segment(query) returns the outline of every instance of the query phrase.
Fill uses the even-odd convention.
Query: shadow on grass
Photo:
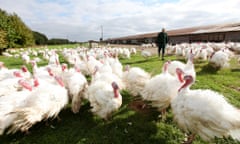
[[[155,123],[159,123],[158,121],[157,112],[153,110],[149,110],[148,112],[143,114],[140,112],[136,111],[129,107],[129,103],[133,102],[133,98],[128,96],[129,93],[123,92],[124,96],[123,97],[123,104],[121,108],[117,112],[113,114],[113,120],[105,121],[93,115],[90,111],[90,104],[88,103],[84,104],[81,108],[79,114],[73,114],[70,108],[65,109],[61,111],[59,115],[62,120],[59,122],[55,119],[49,122],[48,126],[45,125],[45,122],[40,122],[33,126],[30,130],[30,134],[27,135],[18,131],[16,134],[10,135],[6,135],[0,136],[0,143],[3,144],[49,144],[105,144],[121,144],[125,143],[138,144],[152,143],[150,144],[165,143],[169,143],[168,141],[172,139],[177,135],[172,133],[172,137],[167,137],[162,133],[166,133],[171,125],[167,126],[162,122],[158,127]]]
[[[231,69],[231,72],[240,72],[240,68],[233,68],[235,69]]]
[[[218,68],[214,68],[212,65],[208,64],[204,66],[203,66],[201,70],[201,71],[198,72],[199,75],[206,74],[216,74],[220,69]]]
[[[160,60],[156,57],[149,57],[151,58],[137,60],[135,61],[123,62],[124,65],[139,64],[141,63],[152,62],[158,60]]]

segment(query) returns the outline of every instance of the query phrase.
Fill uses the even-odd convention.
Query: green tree
[[[6,38],[7,34],[6,31],[5,31],[1,29],[0,30],[0,56],[6,47],[7,49],[8,44]]]
[[[8,47],[7,46],[7,42],[6,38],[7,34],[6,31],[5,31],[1,29],[0,30],[0,49]]]
[[[48,43],[48,39],[44,34],[34,31],[33,32],[34,38],[35,40],[35,44],[40,45],[46,45]]]
[[[67,39],[57,38],[53,38],[49,40],[48,43],[48,44],[52,45],[65,44],[69,44],[69,40]]]
[[[34,45],[34,39],[33,34],[30,28],[27,27],[19,17],[15,13],[11,15],[12,14],[9,14],[5,11],[0,9],[0,30],[5,32],[6,34],[6,35],[4,39],[7,41],[7,47],[22,47]]]
[[[9,33],[8,37],[10,42],[10,47],[22,47],[34,45],[34,39],[32,31],[27,27],[17,15],[18,14],[13,14],[8,17],[8,21],[9,29],[8,31]]]
[[[7,35],[8,24],[7,23],[7,13],[4,11],[0,9],[0,50],[2,50],[2,49],[7,47],[8,46]]]

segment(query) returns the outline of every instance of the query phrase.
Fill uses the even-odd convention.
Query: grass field
[[[45,122],[40,122],[32,127],[29,134],[18,132],[12,135],[4,135],[0,136],[0,144],[179,144],[183,141],[185,136],[173,121],[173,116],[169,108],[166,121],[164,122],[158,117],[159,113],[154,109],[150,107],[147,107],[143,109],[139,108],[137,104],[142,102],[136,100],[126,91],[122,91],[121,93],[123,97],[123,103],[120,109],[113,115],[113,119],[106,122],[95,116],[93,116],[89,110],[90,106],[87,101],[81,108],[79,114],[72,114],[70,107],[69,107],[61,111],[60,115],[61,121],[57,121],[56,119],[48,120],[48,124]],[[232,59],[230,68],[220,70],[216,70],[209,66],[207,62],[201,61],[195,61],[195,67],[197,74],[197,78],[196,82],[192,87],[192,89],[211,89],[219,92],[226,96],[230,103],[240,108],[240,65],[238,64],[236,59]],[[122,64],[141,67],[153,75],[160,74],[163,62],[154,56],[146,60],[138,54],[131,57],[131,59],[121,59]],[[7,58],[0,56],[0,61],[4,61],[6,65],[12,68],[22,66],[22,60],[14,58]],[[212,143],[225,144],[235,144],[240,143],[233,140],[231,138],[223,139],[218,138]],[[198,137],[197,137],[193,144],[208,144]],[[167,56],[166,59],[171,60],[175,60],[176,56]],[[178,58],[178,60],[184,61],[184,58]]]

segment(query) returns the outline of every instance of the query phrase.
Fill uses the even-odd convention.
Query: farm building
[[[168,33],[169,37],[169,42],[173,44],[181,43],[185,42],[189,43],[194,42],[221,42],[225,41],[240,42],[240,23],[227,23],[229,24],[210,25],[206,26],[202,26],[186,28],[171,30],[165,31]],[[123,37],[115,38],[110,38],[106,40],[105,41],[112,44],[137,44],[150,43],[154,43],[159,32],[153,32],[155,33],[150,33],[135,35]]]

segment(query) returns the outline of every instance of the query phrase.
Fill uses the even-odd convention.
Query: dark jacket
[[[156,44],[159,46],[157,47],[165,48],[167,43],[168,43],[168,37],[167,33],[163,32],[160,32],[157,37]]]

